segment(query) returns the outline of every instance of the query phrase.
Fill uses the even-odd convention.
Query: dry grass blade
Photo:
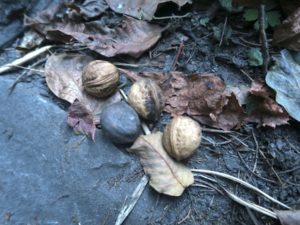
[[[54,46],[49,45],[35,50],[14,61],[11,63],[9,63],[0,67],[0,74],[6,72],[10,71],[10,70],[23,64],[33,59],[52,48]]]
[[[240,204],[256,211],[268,216],[273,217],[271,218],[277,219],[276,213],[270,210],[255,204],[251,202],[246,201],[242,199],[234,194],[224,189],[222,190],[234,201]]]
[[[140,181],[138,185],[132,195],[130,199],[127,203],[123,205],[121,210],[119,214],[116,222],[115,225],[121,225],[133,209],[140,197],[144,189],[148,183],[148,177],[144,175]]]
[[[291,209],[290,207],[279,201],[275,199],[269,195],[262,191],[256,187],[240,179],[235,177],[228,174],[223,173],[215,171],[200,169],[192,169],[191,171],[195,173],[194,176],[197,176],[197,173],[201,173],[213,175],[225,178],[238,183],[262,195],[268,199],[278,204],[287,209]]]

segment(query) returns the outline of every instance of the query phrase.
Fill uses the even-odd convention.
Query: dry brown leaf
[[[298,9],[294,11],[294,13],[289,16],[286,20],[284,20],[282,24],[277,27],[274,33],[273,38],[273,43],[276,45],[289,49],[293,50],[298,51],[300,50],[300,6]]]
[[[139,19],[152,20],[153,17],[157,9],[159,4],[167,2],[173,2],[177,4],[180,7],[188,3],[191,3],[191,0],[153,0],[149,1],[141,0],[125,0],[121,1],[117,0],[106,0],[106,1],[110,7],[110,8],[116,12],[128,15],[135,17]]]
[[[245,122],[254,122],[261,126],[266,126],[275,127],[281,125],[288,124],[289,116],[281,106],[276,103],[274,92],[261,81],[253,81],[251,88],[243,85],[239,87],[226,87],[223,81],[218,77],[212,74],[196,74],[188,76],[180,72],[172,72],[169,74],[145,72],[138,74],[130,71],[122,70],[123,73],[133,80],[137,80],[143,77],[151,78],[157,81],[160,85],[164,93],[166,100],[165,111],[171,113],[173,116],[187,114],[203,124],[222,129],[229,130],[235,128],[240,128]]]
[[[30,26],[46,36],[46,39],[67,43],[74,39],[85,45],[89,48],[107,57],[112,57],[121,54],[127,54],[137,58],[145,51],[155,44],[159,39],[164,28],[147,22],[128,17],[124,17],[123,20],[111,27],[112,25],[107,26],[100,20],[83,23],[76,22],[66,19],[53,18],[53,15],[49,16],[44,16],[45,12],[43,12],[35,18],[25,17],[25,25]]]
[[[229,130],[233,128],[239,128],[241,125],[245,115],[241,106],[234,95],[226,91],[224,82],[218,77],[212,74],[198,74],[187,76],[179,72],[171,72],[170,88],[165,89],[166,103],[165,110],[173,115],[178,115],[187,114],[195,118],[201,123],[226,130]]]
[[[140,158],[141,163],[146,174],[150,176],[150,184],[157,192],[172,196],[180,196],[187,187],[193,184],[194,180],[192,172],[188,168],[181,164],[176,162],[167,154],[162,145],[162,133],[160,132],[147,135],[141,135],[135,142],[129,151],[137,154]]]
[[[249,115],[247,119],[248,122],[253,122],[258,123],[259,126],[269,126],[274,128],[279,125],[288,124],[289,116],[286,112],[281,106],[276,103],[274,93],[271,89],[267,87],[263,81],[258,80],[253,82],[250,91],[251,96],[248,99],[246,108]]]
[[[275,211],[282,225],[299,225],[300,223],[300,210],[291,210],[283,211],[277,210],[279,211]]]
[[[95,139],[95,134],[96,130],[95,121],[93,115],[93,113],[86,108],[82,103],[77,100],[75,100],[73,104],[69,107],[68,111],[67,122],[69,126],[73,127],[73,129],[76,133],[80,134],[84,134],[91,137],[94,141]]]
[[[73,113],[72,115],[78,119],[85,121],[87,117],[86,113],[91,112],[94,120],[94,125],[98,122],[96,117],[100,114],[102,109],[105,105],[113,103],[121,100],[121,96],[118,92],[109,98],[104,100],[100,100],[86,94],[84,90],[83,91],[81,76],[83,68],[93,59],[85,55],[73,54],[61,54],[50,56],[47,61],[45,67],[45,71],[46,81],[49,88],[57,97],[67,101],[72,104],[77,100],[81,103],[80,111],[77,106],[76,117]],[[88,124],[81,123],[78,125],[83,125],[80,129],[77,127],[77,131],[86,129],[84,128]],[[73,121],[69,123],[75,125],[77,124]],[[73,111],[71,107],[70,111],[75,113],[73,107]],[[78,118],[80,114],[82,117]]]

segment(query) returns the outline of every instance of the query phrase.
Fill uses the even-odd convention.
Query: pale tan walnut
[[[109,62],[100,60],[96,60],[91,62],[84,68],[82,76],[82,84],[85,91],[89,94],[95,97],[101,98],[105,98],[111,95],[117,90],[119,79],[119,74],[117,69],[114,65]]]
[[[200,145],[201,141],[202,133],[200,125],[194,120],[186,116],[178,116],[173,118],[169,124],[165,128],[163,134],[163,145],[168,154],[174,158],[178,160],[182,160],[187,158],[191,156],[197,149]]]
[[[147,78],[143,78],[134,83],[131,88],[128,94],[128,101],[130,105],[134,108],[141,117],[145,119],[150,121],[154,121],[158,120],[160,116],[164,106],[164,100],[162,91],[155,81],[152,80]]]

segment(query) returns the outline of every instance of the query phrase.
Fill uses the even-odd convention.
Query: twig
[[[241,161],[245,167],[250,173],[259,178],[265,181],[275,184],[277,184],[277,182],[266,178],[259,175],[252,171],[250,167],[249,169],[249,167],[239,152],[237,150],[237,153]]]
[[[193,16],[192,15],[191,13],[187,13],[187,14],[181,16],[177,15],[168,16],[162,17],[158,17],[152,16],[153,21],[154,20],[158,20],[173,19],[179,19],[189,17]]]
[[[219,47],[221,47],[223,42],[224,36],[227,28],[227,24],[228,16],[226,16],[225,19],[223,27],[221,36],[219,44]]]
[[[9,87],[10,93],[13,91],[17,84],[21,81],[23,77],[27,75],[29,71],[33,71],[42,72],[42,71],[31,69],[34,67],[44,62],[45,62],[46,59],[44,58],[36,62],[32,65],[27,68],[25,68],[26,70],[16,78],[13,84]]]
[[[235,133],[232,131],[218,130],[219,129],[207,128],[203,127],[202,130],[202,131],[206,132],[217,133],[227,134],[230,133]]]
[[[162,65],[154,64],[144,63],[146,64],[134,64],[124,63],[118,62],[114,62],[112,63],[116,66],[125,67],[137,68],[144,67],[162,67]]]
[[[256,187],[240,179],[235,177],[228,174],[223,173],[215,171],[208,170],[202,169],[192,169],[191,171],[195,173],[195,176],[197,176],[197,173],[202,173],[214,175],[225,178],[238,183],[252,190],[257,192],[265,197],[270,200],[280,205],[285,208],[290,209],[290,207],[284,204],[270,196]]]
[[[144,175],[140,181],[138,185],[134,191],[129,201],[123,205],[121,210],[119,214],[116,222],[115,225],[121,225],[125,220],[132,210],[136,204],[145,188],[148,183],[148,177]]]
[[[186,216],[176,224],[179,225],[186,221],[186,220],[190,218],[191,214],[191,208],[189,208],[189,210]]]
[[[248,213],[250,218],[252,221],[254,225],[259,225],[259,223],[257,219],[251,210],[247,207],[246,206],[247,213]]]
[[[176,66],[178,62],[180,56],[183,50],[184,46],[184,44],[182,40],[178,49],[175,57],[172,64],[171,71],[174,71],[176,68]]]
[[[283,183],[280,177],[277,173],[274,168],[269,161],[263,152],[259,149],[259,152],[262,157],[263,157],[266,162],[270,167],[272,171],[276,177],[278,181],[279,181],[282,186],[283,184]]]
[[[22,64],[27,62],[33,59],[52,48],[54,46],[49,45],[35,50],[29,53],[18,59],[17,59],[11,63],[9,63],[0,67],[0,74],[7,72],[18,66],[22,65]]]
[[[245,43],[249,45],[251,46],[249,47],[260,47],[261,45],[257,43],[254,43],[244,39],[243,37],[240,37],[240,40]]]
[[[263,5],[260,5],[259,16],[260,34],[261,41],[262,43],[261,47],[263,58],[263,71],[265,75],[268,71],[268,67],[270,59],[268,46],[268,42],[266,33],[265,28],[266,30],[265,25],[266,20],[265,13],[265,5],[261,4]]]
[[[256,146],[255,151],[255,160],[252,171],[255,172],[257,166],[258,158],[258,153],[260,149],[258,143],[257,139],[254,133],[253,128],[252,131],[252,135]]]
[[[255,80],[247,73],[247,72],[242,69],[239,70],[252,82],[253,81]]]

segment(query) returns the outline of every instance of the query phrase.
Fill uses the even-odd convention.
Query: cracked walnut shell
[[[82,84],[84,88],[85,91],[89,94],[95,97],[101,98],[105,98],[111,95],[117,90],[119,78],[119,74],[117,68],[112,64],[106,61],[98,60],[96,60],[91,62],[84,68],[82,76]]]

